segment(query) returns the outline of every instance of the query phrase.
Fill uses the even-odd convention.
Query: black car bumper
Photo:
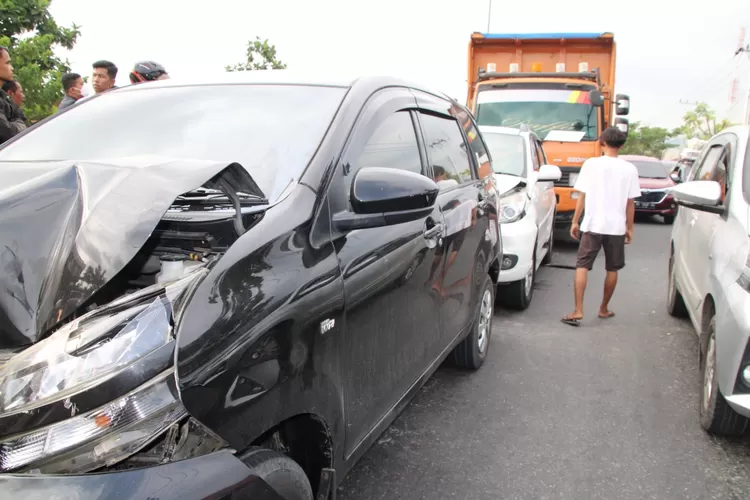
[[[90,500],[100,499],[135,500],[157,499],[164,500],[223,499],[284,500],[249,468],[229,451],[220,451],[191,459],[156,466],[108,473],[94,473],[82,475],[0,475],[0,498],[31,500],[47,500],[56,498]]]

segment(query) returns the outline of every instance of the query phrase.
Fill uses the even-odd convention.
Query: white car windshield
[[[522,177],[526,175],[526,169],[525,140],[519,135],[514,135],[497,133],[483,132],[483,136],[492,156],[494,173],[499,173],[513,175]]]
[[[513,127],[517,128],[524,123],[544,141],[550,131],[576,131],[585,133],[581,141],[593,141],[598,139],[597,113],[596,108],[590,103],[587,91],[556,89],[496,89],[479,92],[477,99],[477,125]]]

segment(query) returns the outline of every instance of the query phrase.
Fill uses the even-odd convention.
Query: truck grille
[[[554,183],[554,186],[563,187],[570,187],[570,174],[575,173],[579,171],[579,167],[560,167],[561,172],[562,174],[560,180]]]

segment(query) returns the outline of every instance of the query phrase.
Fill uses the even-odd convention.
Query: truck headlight
[[[527,197],[525,192],[519,191],[503,197],[498,200],[498,223],[511,223],[520,219],[525,213],[527,201]]]

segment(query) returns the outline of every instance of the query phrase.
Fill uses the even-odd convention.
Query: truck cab
[[[629,114],[629,96],[614,94],[616,49],[613,33],[492,34],[473,33],[469,44],[468,105],[480,126],[520,127],[523,123],[542,139],[544,151],[550,163],[561,168],[562,176],[555,184],[556,207],[555,226],[561,229],[569,227],[579,194],[572,189],[585,159],[603,154],[598,139],[603,130],[613,124],[627,133],[629,120],[620,117]]]

